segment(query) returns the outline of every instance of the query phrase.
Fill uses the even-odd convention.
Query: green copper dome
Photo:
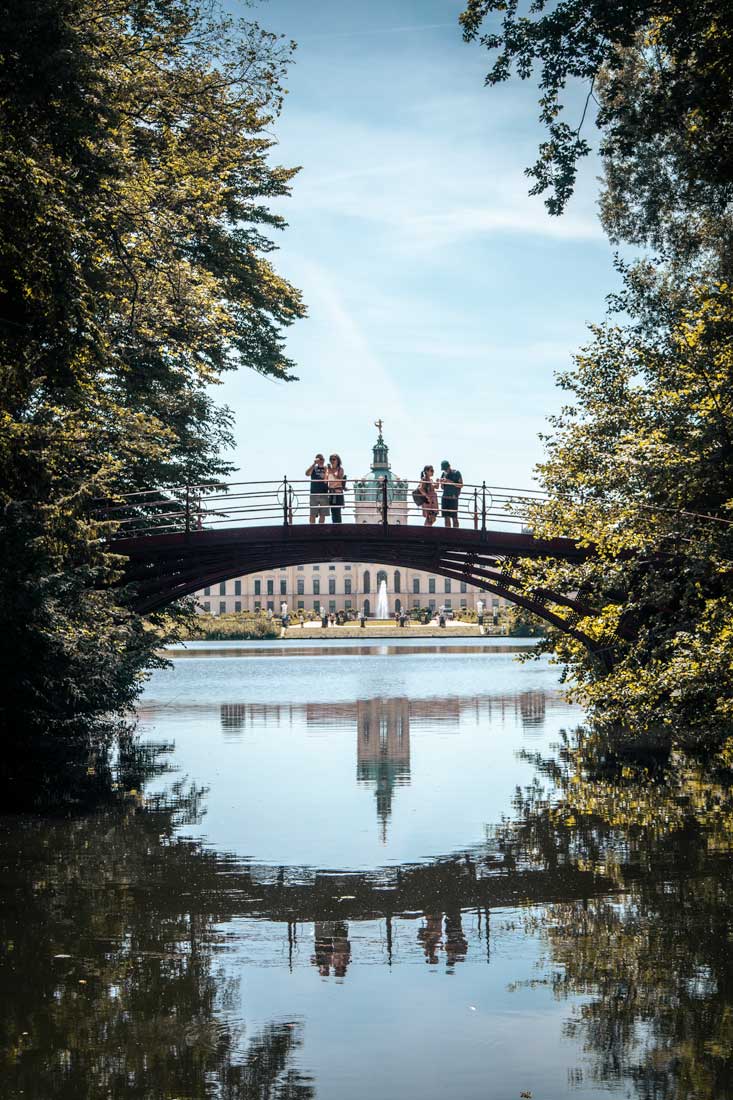
[[[407,496],[407,484],[405,480],[398,477],[391,470],[388,456],[389,449],[382,435],[382,424],[379,420],[376,425],[379,430],[378,438],[373,448],[373,459],[370,472],[354,482],[355,501],[360,502],[372,502],[381,501],[381,482],[386,479],[388,486],[388,498],[390,502],[406,500]]]

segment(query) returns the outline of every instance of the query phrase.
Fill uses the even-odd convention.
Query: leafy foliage
[[[552,214],[562,213],[573,191],[579,159],[592,150],[583,128],[591,106],[597,107],[595,122],[601,132],[600,153],[610,171],[605,221],[616,237],[659,245],[675,229],[681,237],[693,236],[698,226],[685,225],[684,213],[691,208],[721,215],[731,202],[733,182],[733,9],[723,0],[706,0],[692,5],[674,0],[564,0],[532,0],[523,14],[519,0],[468,0],[461,20],[466,40],[478,39],[497,56],[485,81],[491,86],[509,79],[513,69],[526,80],[539,68],[540,118],[549,133],[529,174],[535,181],[533,193],[551,192],[545,203]],[[579,88],[581,99],[576,121],[565,122],[563,97],[576,98]]]
[[[540,112],[550,134],[533,169],[534,192],[551,191],[546,203],[552,213],[562,213],[573,189],[578,158],[591,150],[587,139],[561,119],[563,97],[576,95],[578,81],[588,102],[597,96],[596,116],[605,175],[601,199],[602,220],[612,240],[655,248],[658,258],[621,266],[625,289],[610,305],[617,318],[594,328],[592,341],[560,381],[573,400],[553,422],[540,475],[551,501],[533,519],[538,535],[574,535],[595,552],[583,566],[523,563],[520,567],[530,593],[555,589],[577,597],[566,636],[553,631],[545,646],[559,657],[578,695],[606,727],[625,726],[630,741],[645,736],[722,752],[733,727],[733,601],[731,581],[733,554],[733,223],[733,164],[730,139],[733,126],[733,8],[716,0],[688,6],[674,2],[563,0],[553,5],[537,0],[522,15],[518,0],[470,0],[462,18],[466,38],[478,37],[498,55],[486,82],[493,84],[509,79],[513,65],[525,80],[539,67]],[[501,29],[483,31],[484,22],[501,13]]]
[[[645,733],[717,750],[733,729],[733,594],[730,583],[733,558],[733,403],[731,399],[733,316],[733,293],[727,284],[691,286],[688,299],[664,286],[653,290],[643,279],[626,301],[634,323],[623,327],[610,324],[596,328],[593,343],[578,356],[576,368],[560,379],[576,400],[557,417],[540,473],[551,499],[536,517],[535,529],[544,535],[574,532],[596,551],[582,567],[547,562],[525,566],[526,583],[577,591],[593,610],[574,624],[608,653],[606,664],[574,638],[553,633],[548,643],[570,672],[575,692],[606,725],[623,725],[633,738]]]
[[[235,25],[210,5],[181,0],[24,0],[0,5],[4,31],[0,49],[0,101],[4,118],[0,163],[3,210],[0,259],[0,642],[8,686],[1,703],[11,777],[19,778],[30,749],[62,742],[85,771],[82,748],[103,751],[113,727],[103,717],[127,709],[160,641],[175,634],[181,610],[145,622],[125,610],[123,594],[115,590],[121,563],[104,547],[109,525],[99,518],[99,499],[160,483],[202,481],[227,472],[218,454],[230,438],[231,414],[216,408],[209,391],[223,371],[243,366],[286,380],[293,371],[283,349],[282,328],[304,313],[299,294],[275,273],[268,257],[275,245],[268,234],[284,224],[266,205],[269,199],[287,194],[294,170],[270,165],[271,126],[283,100],[282,80],[292,47],[253,24]]]

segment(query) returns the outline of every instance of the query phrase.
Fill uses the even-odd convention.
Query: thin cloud
[[[458,21],[446,23],[417,24],[378,28],[361,28],[353,31],[300,35],[299,42],[352,38],[368,36],[377,36],[400,33],[439,29],[452,28],[458,31],[459,27]]]

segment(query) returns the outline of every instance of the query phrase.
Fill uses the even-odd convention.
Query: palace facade
[[[200,612],[217,615],[235,612],[279,611],[284,601],[292,612],[297,609],[318,616],[324,607],[328,613],[342,611],[374,615],[380,582],[385,581],[390,615],[403,609],[426,608],[437,611],[441,606],[451,610],[475,609],[478,599],[482,600],[487,613],[498,612],[507,602],[470,584],[419,570],[389,567],[379,563],[353,563],[335,562],[274,568],[225,581],[196,593]],[[380,507],[382,478],[388,482],[390,523],[408,523],[408,483],[392,473],[380,425],[369,474],[354,480],[354,502],[355,520],[359,523],[377,523],[381,521]]]

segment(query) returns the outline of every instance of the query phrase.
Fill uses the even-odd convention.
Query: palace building
[[[225,581],[196,593],[200,612],[217,615],[238,612],[270,611],[279,613],[282,602],[286,602],[290,611],[301,610],[318,616],[323,608],[329,613],[343,611],[374,615],[380,582],[385,580],[390,615],[397,611],[421,608],[436,611],[441,607],[452,610],[475,609],[476,603],[481,598],[488,615],[498,611],[507,601],[467,583],[412,569],[389,567],[379,563],[352,563],[337,562],[273,568]],[[369,473],[353,481],[355,522],[360,523],[380,523],[383,479],[387,481],[390,523],[408,523],[409,508],[415,510],[406,481],[393,473],[389,461],[389,451],[378,422],[379,432]]]

